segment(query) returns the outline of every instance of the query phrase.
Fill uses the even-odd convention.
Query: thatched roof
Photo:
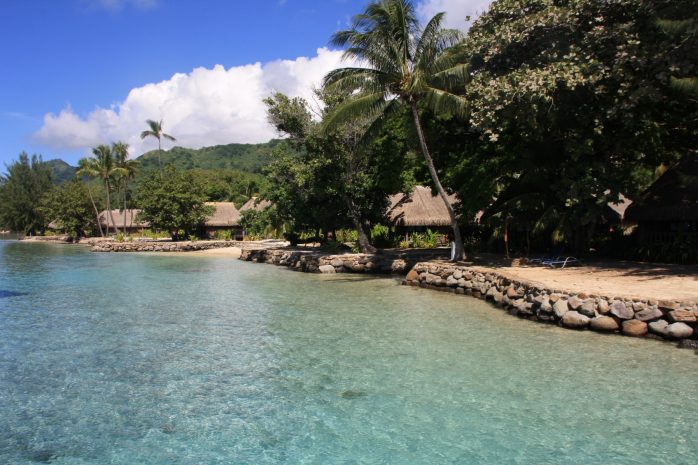
[[[264,210],[272,205],[271,201],[267,200],[262,200],[257,197],[251,197],[248,201],[244,203],[240,209],[240,213],[247,210],[253,209],[257,211],[261,211]]]
[[[230,227],[239,225],[240,213],[232,202],[206,202],[206,205],[215,207],[214,213],[206,219],[205,226],[212,227]]]
[[[698,220],[698,152],[692,151],[687,154],[675,165],[669,169],[660,177],[634,202],[628,207],[625,213],[625,219],[631,221],[687,221]]]
[[[418,226],[451,226],[449,214],[439,194],[433,196],[431,189],[423,186],[416,186],[410,194],[402,193],[393,195],[389,197],[389,205],[387,216],[391,223],[401,226],[415,227]],[[458,201],[456,195],[449,195],[449,200],[452,206]]]
[[[108,223],[110,228],[115,226],[111,224],[112,217],[117,228],[122,228],[124,224],[124,217],[126,220],[126,228],[146,228],[150,227],[150,223],[146,221],[137,221],[137,216],[140,211],[139,209],[135,209],[121,210],[115,209],[111,211],[112,215],[110,218],[107,210],[102,211],[99,216],[99,219],[101,226],[106,227]]]

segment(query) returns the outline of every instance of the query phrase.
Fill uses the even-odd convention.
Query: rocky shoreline
[[[455,265],[448,262],[437,260],[440,253],[420,254],[352,254],[328,255],[320,252],[284,249],[243,249],[239,260],[283,266],[297,271],[316,273],[364,273],[407,274],[403,284],[483,299],[517,317],[577,330],[589,329],[597,332],[614,333],[635,337],[646,337],[679,342],[680,347],[698,348],[698,304],[694,301],[684,301],[625,298],[621,296],[604,296],[547,288],[543,285],[509,278],[487,268]]]
[[[477,267],[456,266],[445,263],[426,262],[418,264],[407,273],[404,284],[424,288],[456,293],[486,300],[516,316],[530,320],[559,325],[571,329],[589,329],[600,332],[617,333],[635,337],[651,336],[669,340],[688,341],[681,345],[698,348],[698,341],[693,340],[698,334],[698,306],[695,301],[673,301],[646,299],[629,299],[618,296],[598,296],[581,292],[575,293],[546,288],[538,284],[512,280],[493,271],[485,271]]]
[[[240,248],[244,246],[248,248],[249,244],[241,241],[184,241],[180,242],[162,241],[141,241],[123,242],[98,240],[87,243],[93,252],[186,252],[199,251],[220,248],[236,247]]]
[[[368,273],[391,274],[404,274],[420,261],[431,259],[444,255],[442,251],[403,251],[395,252],[387,251],[377,254],[341,254],[329,255],[324,252],[284,248],[274,249],[257,249],[243,248],[240,260],[286,267],[298,271],[330,274],[337,273]]]

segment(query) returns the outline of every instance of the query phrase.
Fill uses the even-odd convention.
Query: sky
[[[327,72],[341,65],[341,51],[327,46],[331,34],[348,26],[352,16],[362,11],[369,1],[360,0],[3,0],[0,4],[0,124],[0,172],[22,152],[41,154],[45,160],[61,158],[72,164],[90,153],[92,146],[119,140],[129,143],[134,157],[156,147],[156,141],[139,139],[146,119],[163,120],[164,131],[177,137],[176,145],[194,148],[227,143],[261,143],[278,136],[267,120],[262,100],[276,91],[312,100],[312,90]],[[428,18],[439,11],[446,11],[446,26],[467,30],[466,16],[474,16],[486,9],[490,0],[414,0],[421,19]]]

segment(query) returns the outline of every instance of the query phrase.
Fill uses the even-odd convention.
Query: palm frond
[[[428,87],[423,93],[422,101],[427,107],[436,112],[450,113],[459,117],[464,117],[468,110],[468,102],[464,97],[439,89]]]
[[[322,130],[328,132],[335,129],[339,126],[358,117],[363,117],[372,120],[384,109],[387,104],[384,93],[380,92],[375,92],[363,95],[359,95],[349,99],[339,106],[327,117],[323,123]]]

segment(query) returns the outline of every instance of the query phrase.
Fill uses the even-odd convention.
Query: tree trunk
[[[504,215],[504,232],[503,234],[505,250],[505,258],[509,259],[510,258],[509,253],[509,228],[508,230],[509,222],[509,217],[507,212],[505,210]]]
[[[458,261],[466,258],[460,230],[455,213],[448,199],[448,197],[440,181],[427,146],[418,111],[416,102],[411,102],[411,108],[415,126],[418,136],[422,152],[432,179],[448,211],[454,236],[455,248],[455,254],[453,260]]]
[[[127,184],[124,180],[123,189],[123,202],[124,214],[123,229],[123,233],[126,234],[127,222]],[[133,224],[133,219],[132,222]]]
[[[114,221],[111,207],[110,194],[110,186],[108,180],[105,181],[106,197],[107,208],[108,216],[109,220],[107,226],[107,235],[109,232],[109,222],[110,220],[114,230],[116,234],[118,231],[115,221]]]
[[[159,136],[158,139],[158,159],[159,169],[162,179],[163,173],[161,161],[161,140]]]
[[[88,184],[87,188],[90,200],[95,211],[97,223],[101,237],[104,237],[105,235],[102,228],[100,220],[99,212],[98,210],[92,194],[91,189]]]

